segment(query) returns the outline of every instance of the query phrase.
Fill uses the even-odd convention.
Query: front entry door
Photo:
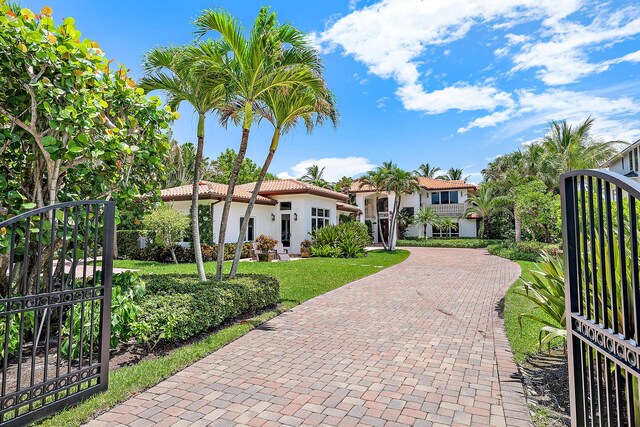
[[[290,214],[281,214],[281,242],[283,246],[287,248],[291,245],[290,241],[291,237],[290,224],[291,226]]]

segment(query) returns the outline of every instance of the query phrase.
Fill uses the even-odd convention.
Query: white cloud
[[[382,109],[384,109],[388,100],[388,97],[384,96],[382,97],[381,97],[376,100],[376,107]]]
[[[541,93],[525,90],[517,91],[516,106],[512,109],[502,111],[475,119],[465,127],[459,129],[458,133],[463,133],[473,128],[480,128],[494,126],[503,122],[510,121],[501,130],[501,135],[507,136],[516,134],[551,120],[566,120],[573,123],[584,121],[589,115],[596,119],[593,128],[593,134],[609,140],[620,139],[632,141],[640,137],[640,121],[637,117],[640,112],[640,103],[628,97],[620,97],[610,98],[585,92],[578,92],[556,89],[549,89]]]
[[[513,100],[510,94],[498,90],[491,86],[474,86],[464,82],[460,82],[452,86],[447,87],[443,89],[430,92],[426,92],[422,85],[416,84],[401,86],[397,92],[406,109],[411,110],[422,111],[428,114],[436,114],[443,113],[449,110],[454,109],[462,111],[483,110],[492,111],[498,107],[509,107],[513,106]]]
[[[292,178],[296,179],[306,174],[306,169],[313,165],[317,165],[325,168],[323,178],[329,181],[336,181],[345,176],[352,177],[364,173],[376,167],[369,159],[362,157],[353,157],[337,158],[333,158],[308,159],[300,162],[292,166],[290,171],[284,171],[277,174],[278,177],[282,179]]]
[[[611,61],[593,62],[589,61],[589,52],[595,50],[604,50],[612,45],[626,40],[630,37],[640,34],[640,8],[625,8],[611,13],[605,10],[601,10],[589,25],[585,25],[576,22],[564,21],[558,25],[543,29],[542,39],[525,43],[513,58],[515,65],[511,71],[518,71],[536,68],[538,77],[547,85],[562,85],[575,82],[588,75],[606,71],[611,63],[616,63],[615,59]],[[503,48],[498,50],[500,54],[504,55]]]
[[[398,92],[406,108],[432,112],[425,102],[430,94],[419,82],[420,75],[418,59],[428,46],[444,45],[463,38],[473,26],[502,19],[511,20],[544,20],[549,23],[558,21],[579,8],[580,0],[495,0],[482,2],[466,0],[382,0],[377,3],[352,12],[329,25],[325,31],[314,35],[314,40],[321,46],[324,53],[340,47],[344,53],[365,64],[371,73],[383,78],[394,78],[399,84]],[[458,109],[469,109],[469,105],[460,108],[453,106]],[[441,107],[434,110],[440,112]]]

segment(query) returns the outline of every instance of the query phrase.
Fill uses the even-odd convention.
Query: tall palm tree
[[[438,178],[441,176],[439,173],[442,169],[438,167],[433,167],[428,163],[424,163],[419,166],[417,170],[414,171],[414,175],[415,174],[422,177],[431,178]]]
[[[314,164],[307,168],[305,175],[300,178],[300,181],[324,188],[328,188],[330,187],[327,181],[323,178],[325,167],[320,168],[319,166]]]
[[[205,120],[208,115],[218,111],[223,106],[225,99],[223,81],[220,77],[219,68],[221,64],[219,56],[209,54],[209,46],[199,44],[195,45],[161,47],[150,50],[144,57],[143,64],[145,74],[138,85],[146,91],[161,91],[165,95],[167,105],[173,109],[177,109],[181,103],[186,102],[192,106],[198,116],[196,153],[193,160],[192,219],[193,246],[198,274],[201,281],[206,281],[206,277],[201,250],[198,215],[199,183],[201,176],[201,166],[203,155]],[[193,52],[198,52],[198,56],[207,56],[212,70],[206,85],[195,75],[196,63],[192,57]]]
[[[430,208],[420,208],[420,209],[415,216],[416,222],[422,225],[424,238],[427,239],[427,228],[429,224],[434,225],[438,225],[441,219],[439,214],[434,210]]]
[[[438,226],[442,229],[446,229],[449,237],[451,236],[451,231],[457,229],[458,227],[458,223],[453,221],[453,219],[449,217],[442,217],[438,222]]]
[[[593,168],[598,166],[617,153],[616,147],[622,141],[598,141],[591,137],[590,133],[594,122],[594,118],[590,117],[583,122],[576,126],[569,125],[566,120],[550,122],[548,131],[541,143],[545,150],[547,156],[554,160],[556,179],[561,174],[572,170]]]
[[[374,192],[375,196],[375,220],[378,227],[378,234],[380,235],[384,249],[387,250],[388,248],[384,234],[381,230],[378,208],[379,200],[382,193],[386,191],[386,174],[377,167],[376,169],[368,172],[359,179],[360,184],[359,185],[360,188],[369,187],[370,190]]]
[[[229,104],[230,112],[226,115],[241,123],[242,132],[238,154],[229,182],[221,219],[219,235],[216,277],[221,280],[224,257],[224,247],[229,213],[233,194],[238,176],[246,153],[250,132],[256,118],[254,108],[268,92],[277,88],[290,88],[298,86],[307,86],[319,92],[323,89],[321,74],[322,66],[316,51],[310,45],[307,37],[289,24],[279,24],[274,13],[264,6],[258,13],[248,37],[244,34],[244,27],[229,13],[222,10],[206,10],[196,19],[197,33],[202,36],[212,31],[218,33],[223,48],[224,70],[231,98]],[[207,63],[203,61],[201,69],[201,76],[206,79],[208,75]]]
[[[280,137],[294,129],[298,125],[303,123],[310,134],[315,126],[320,124],[329,119],[335,127],[338,120],[338,115],[333,94],[327,89],[321,95],[305,87],[299,87],[292,90],[275,89],[267,93],[264,99],[264,105],[258,105],[258,112],[274,126],[274,130],[268,154],[265,160],[247,206],[242,224],[230,273],[230,278],[235,277],[242,252],[242,247],[253,208],[266,174],[277,149]]]
[[[488,223],[491,217],[501,212],[508,212],[508,210],[505,206],[501,204],[502,200],[500,197],[496,197],[489,185],[482,185],[476,192],[468,197],[468,201],[469,205],[461,217],[463,218],[472,215],[476,215],[481,218],[480,235],[486,238],[488,237]]]
[[[350,177],[344,176],[339,180],[339,181],[335,183],[334,188],[334,190],[345,194],[349,194],[349,192],[354,181],[354,179]]]
[[[397,220],[399,215],[402,197],[404,195],[411,194],[419,190],[417,178],[411,173],[400,168],[392,162],[385,162],[380,168],[385,177],[385,189],[389,192],[394,192],[394,204],[391,213],[391,218],[389,228],[389,250],[394,250],[395,236],[397,225]]]
[[[450,180],[461,180],[466,182],[469,177],[470,176],[463,177],[463,173],[464,173],[463,169],[459,168],[450,168],[445,175],[442,176],[441,179]]]

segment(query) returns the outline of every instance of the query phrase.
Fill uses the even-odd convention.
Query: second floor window
[[[442,191],[440,192],[431,192],[431,204],[458,204],[458,191]]]

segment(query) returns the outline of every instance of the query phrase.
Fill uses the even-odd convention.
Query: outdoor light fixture
[[[274,213],[271,213],[271,220],[274,221],[275,221],[276,218]]]
[[[296,221],[297,221],[298,218],[297,213],[294,213],[293,217],[295,222]]]

